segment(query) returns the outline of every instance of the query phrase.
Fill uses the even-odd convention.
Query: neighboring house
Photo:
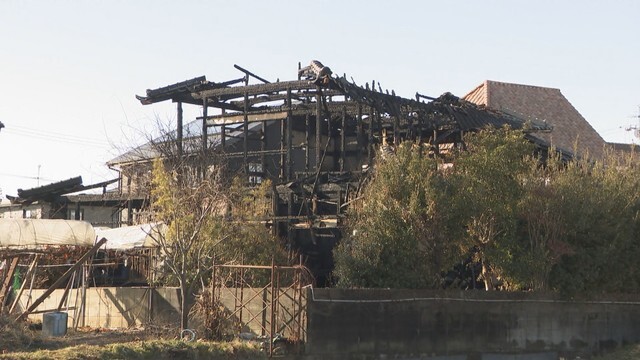
[[[572,153],[581,157],[587,155],[595,159],[602,159],[605,151],[605,141],[563,95],[559,89],[536,86],[507,83],[487,80],[465,95],[463,99],[487,108],[504,112],[528,120],[545,122],[553,128],[551,132],[532,134],[536,137],[567,153]]]
[[[3,202],[0,206],[0,218],[51,219],[83,220],[89,222],[94,226],[107,227],[118,227],[127,223],[128,215],[141,207],[139,203],[123,198],[119,193],[105,191],[107,186],[118,181],[116,179],[86,186],[82,185],[82,177],[78,177],[26,190],[18,189],[18,196],[7,196],[8,202]],[[102,194],[74,194],[80,192],[97,188],[103,188]]]
[[[151,171],[151,160],[159,155],[156,146],[170,144],[176,148],[174,153],[187,157],[194,153],[223,154],[227,161],[229,171],[244,177],[247,183],[257,183],[269,178],[274,184],[272,196],[273,214],[264,220],[275,234],[284,238],[291,249],[300,253],[320,284],[324,284],[332,267],[332,249],[342,236],[342,220],[348,204],[359,196],[363,183],[378,151],[382,154],[392,153],[395,146],[405,140],[416,141],[431,156],[444,156],[454,147],[462,145],[463,134],[490,126],[523,128],[525,122],[516,115],[479,107],[447,93],[435,99],[417,94],[415,99],[404,98],[383,90],[374,83],[359,86],[343,77],[332,76],[329,69],[314,61],[315,66],[300,72],[304,79],[271,83],[247,71],[244,78],[218,82],[207,81],[204,76],[148,91],[145,96],[137,96],[144,106],[169,100],[177,104],[177,130],[168,133],[165,140],[159,138],[109,161],[108,166],[122,174],[119,188],[124,198],[148,193]],[[183,126],[182,105],[198,106],[203,116]],[[549,128],[533,121],[531,131]],[[260,80],[259,84],[249,84],[250,76]]]

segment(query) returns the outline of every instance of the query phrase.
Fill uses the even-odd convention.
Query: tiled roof
[[[587,154],[596,159],[603,157],[605,144],[604,140],[561,93],[559,89],[499,82],[487,80],[463,97],[465,100],[516,116],[526,120],[541,121],[545,122],[554,128],[550,133],[539,133],[534,135],[560,149],[571,152],[577,148],[577,155],[582,156]]]

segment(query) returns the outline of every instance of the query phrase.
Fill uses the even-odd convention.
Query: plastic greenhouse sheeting
[[[104,245],[106,249],[123,250],[144,247],[153,247],[157,246],[157,242],[154,239],[158,237],[158,235],[164,231],[165,227],[163,223],[150,223],[146,224],[142,224],[110,229],[96,229],[96,234],[98,238],[106,238],[107,240],[106,244]]]
[[[84,221],[70,220],[46,219],[0,219],[0,247],[12,247],[35,248],[45,245],[62,245],[85,246],[93,246],[96,240],[96,233],[93,227],[90,223]]]

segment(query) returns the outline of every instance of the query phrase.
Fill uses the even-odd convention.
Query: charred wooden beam
[[[236,64],[234,64],[234,67],[239,70],[243,72],[248,76],[254,77],[254,78],[267,84],[271,83],[271,82],[257,75],[250,71],[243,68]]]
[[[284,92],[289,88],[297,90],[307,90],[314,89],[316,85],[305,80],[301,80],[299,81],[296,80],[292,81],[288,81],[266,84],[259,84],[225,88],[205,90],[193,94],[194,98],[215,97],[223,99],[224,97],[241,98],[246,94],[250,96],[258,95],[277,92]]]

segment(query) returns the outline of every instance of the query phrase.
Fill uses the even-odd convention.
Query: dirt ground
[[[28,347],[40,349],[58,349],[78,345],[103,345],[144,340],[169,339],[174,339],[178,338],[179,334],[176,329],[175,335],[170,331],[155,331],[151,329],[118,329],[90,328],[86,327],[75,330],[69,330],[66,335],[58,337],[43,337],[40,330],[35,330],[36,338],[35,336],[33,343]]]

